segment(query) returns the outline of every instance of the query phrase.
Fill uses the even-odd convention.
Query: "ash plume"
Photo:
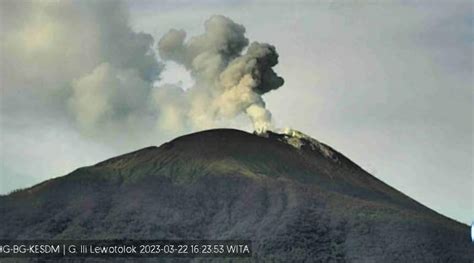
[[[205,33],[186,40],[186,33],[181,30],[171,30],[156,43],[152,35],[132,30],[127,8],[122,1],[61,1],[57,2],[41,1],[19,1],[5,0],[0,3],[2,18],[1,28],[3,33],[0,37],[2,109],[2,114],[7,121],[15,122],[32,118],[40,120],[52,118],[56,124],[75,129],[83,136],[113,145],[128,146],[144,145],[181,134],[202,129],[233,126],[242,127],[242,123],[232,124],[238,115],[246,114],[252,121],[256,130],[262,131],[271,127],[271,114],[265,107],[262,95],[281,86],[284,81],[271,69],[278,63],[278,56],[273,46],[255,42],[249,45],[244,27],[223,16],[214,16],[205,22]],[[173,84],[158,84],[166,61],[173,61],[187,69],[196,84],[188,90]]]
[[[139,134],[149,120],[146,106],[152,87],[152,83],[158,79],[163,67],[153,51],[154,38],[150,34],[132,31],[129,21],[128,10],[122,1],[18,1],[6,0],[1,2],[2,28],[0,51],[2,98],[2,113],[13,120],[22,119],[19,115],[34,116],[38,119],[54,117],[60,125],[71,125],[78,129],[83,135],[101,140],[111,137],[111,141],[118,141],[116,135],[127,133]]]
[[[181,30],[172,29],[159,40],[158,47],[160,56],[166,61],[173,61],[183,66],[190,72],[196,83],[191,89],[183,94],[186,98],[183,106],[186,110],[178,114],[174,112],[169,113],[189,118],[189,124],[194,127],[211,126],[215,120],[233,118],[242,113],[247,115],[251,120],[256,131],[261,132],[271,128],[271,114],[265,106],[262,95],[283,85],[284,81],[272,69],[278,62],[278,55],[274,46],[265,43],[253,42],[248,47],[249,41],[245,36],[245,28],[226,17],[217,15],[212,17],[205,22],[205,32],[186,41],[186,33]],[[243,53],[241,52],[248,46],[247,50]]]

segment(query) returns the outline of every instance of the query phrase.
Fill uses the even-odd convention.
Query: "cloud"
[[[73,123],[85,136],[110,143],[121,140],[124,136],[133,141],[145,137],[154,137],[160,133],[184,132],[226,125],[226,121],[247,113],[257,129],[263,130],[271,127],[271,114],[266,108],[261,95],[282,85],[284,81],[271,69],[278,63],[278,56],[273,46],[254,42],[242,53],[249,43],[243,26],[223,16],[213,16],[205,22],[205,32],[186,41],[186,33],[180,30],[170,30],[159,42],[158,49],[163,60],[176,62],[189,70],[196,84],[186,91],[175,84],[155,86],[163,67],[153,51],[154,39],[150,34],[133,31],[129,23],[127,9],[118,1],[81,2],[77,1],[63,2],[33,1],[29,2],[3,1],[2,6],[2,40],[1,55],[2,85],[5,95],[2,111],[12,117],[17,114],[36,115],[57,115],[64,121]]]
[[[2,104],[2,114],[17,115],[20,111],[33,116],[38,111],[43,115],[60,114],[65,121],[76,122],[77,128],[86,134],[102,138],[119,131],[126,133],[131,127],[124,126],[143,112],[153,83],[158,79],[162,66],[158,61],[152,48],[155,39],[149,34],[133,31],[129,24],[127,9],[118,1],[60,1],[56,2],[42,1],[2,1],[2,31],[1,62],[2,90],[6,96]]]
[[[165,84],[153,90],[151,97],[151,107],[155,109],[157,113],[160,112],[155,128],[158,130],[162,130],[168,133],[174,134],[190,129],[182,120],[186,118],[187,113],[189,109],[186,99],[186,94],[182,88],[169,84]]]
[[[245,28],[226,17],[217,15],[212,17],[205,22],[205,32],[186,41],[186,33],[182,30],[172,29],[161,38],[158,45],[159,54],[165,60],[173,61],[183,66],[190,71],[191,75],[195,80],[196,85],[185,94],[187,100],[183,102],[189,110],[188,114],[182,114],[184,122],[194,127],[202,127],[202,125],[211,125],[216,120],[234,118],[240,114],[247,114],[253,123],[255,131],[263,131],[271,128],[271,114],[265,107],[262,95],[283,85],[284,80],[271,69],[278,63],[278,54],[272,45],[253,42],[242,55],[242,51],[250,44],[245,35]]]
[[[93,132],[106,128],[107,125],[114,125],[113,129],[122,128],[123,124],[129,124],[130,121],[135,122],[139,121],[140,116],[146,114],[146,109],[143,103],[147,101],[151,88],[150,83],[141,78],[139,71],[135,69],[124,69],[116,68],[108,63],[103,63],[94,69],[92,73],[73,81],[72,86],[72,93],[69,99],[69,107],[79,125],[86,131]]]

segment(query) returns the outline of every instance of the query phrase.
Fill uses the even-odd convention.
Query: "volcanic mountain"
[[[92,166],[80,168],[65,176],[49,180],[32,187],[0,197],[0,239],[236,239],[253,240],[253,259],[261,261],[306,262],[471,262],[474,258],[474,251],[467,226],[436,213],[369,174],[347,158],[330,147],[296,131],[280,134],[270,132],[258,135],[230,129],[217,129],[186,135],[157,147],[149,147],[104,161]]]

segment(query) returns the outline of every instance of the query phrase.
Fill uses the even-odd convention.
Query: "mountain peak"
[[[414,262],[452,261],[463,262],[473,256],[467,226],[446,218],[425,207],[369,174],[332,148],[300,132],[292,130],[281,133],[269,132],[257,135],[233,129],[217,129],[194,133],[177,138],[158,147],[149,147],[104,161],[92,166],[80,168],[67,175],[0,198],[0,239],[135,239],[252,240],[255,261],[311,261],[324,262],[391,261]]]
[[[334,161],[338,161],[337,153],[330,147],[322,143],[308,135],[300,131],[290,128],[286,128],[279,132],[266,131],[262,133],[253,132],[257,135],[266,138],[274,139],[292,146],[295,148],[300,150],[304,147],[308,147],[314,151],[319,151],[323,155],[328,158]]]

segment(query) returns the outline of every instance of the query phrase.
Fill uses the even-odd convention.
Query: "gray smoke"
[[[212,126],[213,122],[220,119],[233,118],[242,113],[247,114],[253,123],[255,130],[261,132],[271,128],[271,114],[265,107],[262,95],[283,85],[284,80],[271,69],[278,63],[278,55],[272,45],[254,42],[248,46],[249,40],[245,37],[245,28],[224,16],[212,16],[205,24],[205,32],[201,35],[193,37],[186,42],[186,33],[181,30],[172,29],[160,39],[158,46],[160,56],[165,60],[173,61],[185,67],[196,81],[196,85],[184,94],[185,98],[181,103],[180,112],[169,112],[176,118],[183,117],[182,122],[187,123],[194,127]],[[246,52],[242,54],[242,52],[248,45]],[[167,100],[165,97],[158,100]],[[171,118],[164,116],[165,120]]]
[[[57,117],[59,121],[73,122],[85,134],[92,136],[101,136],[128,132],[142,122],[148,99],[153,83],[158,77],[162,68],[153,51],[154,39],[150,34],[133,31],[130,26],[126,7],[120,1],[12,1],[1,1],[1,59],[2,115],[12,119],[24,118],[18,114],[25,114],[29,117],[34,115],[38,118]]]
[[[120,1],[1,1],[1,62],[2,119],[15,121],[31,118],[54,118],[58,121],[73,125],[85,135],[109,142],[124,142],[133,144],[144,138],[153,138],[223,125],[229,120],[243,113],[249,116],[257,130],[267,130],[271,124],[271,115],[261,97],[265,93],[282,85],[284,81],[271,69],[278,63],[278,56],[273,46],[254,42],[249,46],[244,27],[223,16],[212,16],[205,24],[205,33],[187,40],[185,31],[171,30],[159,42],[158,49],[163,61],[174,61],[188,69],[196,84],[187,91],[176,85],[166,84],[155,87],[163,68],[153,49],[155,42],[150,34],[132,31],[126,7]]]

